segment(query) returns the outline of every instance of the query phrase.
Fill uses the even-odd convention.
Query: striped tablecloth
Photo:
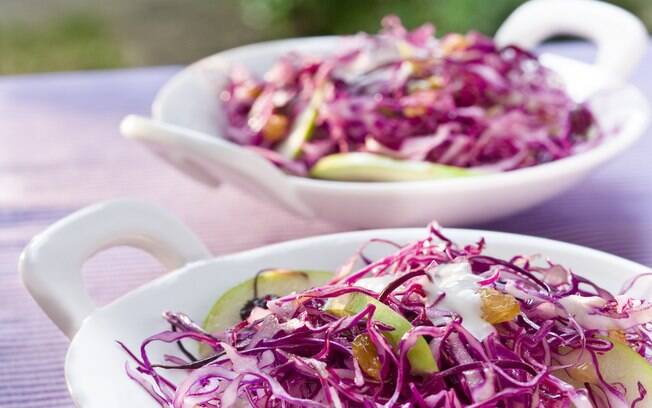
[[[155,92],[178,68],[162,67],[119,71],[54,74],[0,78],[0,408],[72,407],[64,382],[63,365],[67,340],[36,306],[20,283],[16,268],[17,256],[30,238],[49,224],[83,206],[101,200],[124,196],[146,199],[167,207],[193,228],[217,255],[295,238],[338,231],[338,226],[295,218],[263,202],[257,202],[228,186],[215,191],[189,180],[153,157],[142,148],[120,138],[117,129],[118,121],[127,113],[146,114]],[[623,256],[652,266],[652,134],[648,133],[641,142],[613,163],[601,169],[575,190],[541,206],[511,218],[475,227],[537,235],[585,245]],[[104,303],[156,276],[161,271],[153,260],[132,250],[114,249],[97,256],[86,265],[84,273],[89,290],[98,303]],[[652,53],[648,53],[632,81],[652,100]],[[548,50],[587,59],[591,48],[579,44],[549,45]]]

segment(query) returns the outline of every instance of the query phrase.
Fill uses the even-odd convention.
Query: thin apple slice
[[[316,286],[321,286],[333,278],[333,273],[324,271],[275,269],[263,272],[257,277],[257,298],[262,298],[267,295],[283,296],[295,292],[303,291]],[[210,333],[218,332],[233,326],[242,321],[241,316],[241,311],[248,301],[252,300],[255,294],[254,285],[255,279],[251,278],[225,292],[214,304],[208,313],[203,323],[203,329]],[[209,347],[200,347],[200,354],[205,357],[213,353]]]
[[[398,347],[400,340],[404,334],[413,328],[412,324],[405,318],[385,304],[367,295],[359,293],[353,293],[338,297],[327,303],[325,307],[326,311],[337,316],[348,316],[361,312],[369,304],[373,304],[376,308],[372,318],[377,321],[392,327],[394,329],[383,333],[388,342],[394,347]],[[428,374],[438,371],[438,367],[427,342],[421,335],[407,354],[411,369],[414,374]]]
[[[344,181],[410,181],[440,179],[471,176],[479,173],[463,168],[432,163],[421,161],[399,160],[371,153],[361,152],[339,153],[326,156],[319,160],[310,170],[310,176],[314,178]]]
[[[280,154],[289,159],[295,159],[299,157],[304,143],[311,139],[313,133],[315,128],[323,93],[318,89],[313,95],[309,103],[300,114],[296,118],[288,135],[282,143],[278,146],[277,150]]]
[[[613,348],[607,352],[597,354],[597,359],[603,379],[610,384],[622,384],[626,390],[625,400],[630,404],[639,397],[638,382],[648,391],[645,398],[639,402],[637,406],[644,407],[652,406],[652,365],[643,357],[625,343],[612,337],[600,337],[613,343]],[[598,385],[599,381],[596,370],[588,354],[584,353],[578,361],[580,351],[572,351],[559,359],[564,364],[576,364],[575,366],[553,373],[559,378],[578,388],[584,388],[586,383]]]

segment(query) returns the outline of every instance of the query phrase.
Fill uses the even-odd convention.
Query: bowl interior
[[[332,270],[347,261],[359,246],[371,238],[383,237],[403,244],[424,237],[425,229],[400,229],[396,230],[374,230],[325,236],[284,243],[190,265],[158,279],[130,293],[111,304],[99,309],[87,319],[71,343],[66,362],[66,376],[70,390],[78,406],[86,408],[133,407],[156,407],[156,403],[125,375],[124,368],[127,358],[114,341],[120,340],[135,351],[143,339],[167,327],[160,315],[165,311],[181,311],[200,321],[220,294],[237,283],[252,276],[260,269],[270,267],[305,268]],[[554,261],[570,267],[574,271],[593,280],[598,284],[613,291],[618,291],[624,281],[640,273],[650,271],[646,267],[605,253],[569,244],[538,238],[503,233],[450,229],[445,233],[459,243],[475,242],[481,237],[487,238],[487,254],[507,258],[517,254],[542,254]],[[652,292],[652,282],[643,280],[636,288],[635,296],[649,297]],[[379,244],[371,247],[365,253],[375,258],[391,252],[390,247]],[[164,353],[175,352],[174,345],[158,345],[151,350],[154,358],[160,360]]]

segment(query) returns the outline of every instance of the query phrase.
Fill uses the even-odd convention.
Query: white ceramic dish
[[[89,207],[60,221],[35,238],[21,256],[20,269],[27,288],[46,313],[72,341],[66,359],[66,379],[71,395],[79,408],[136,408],[157,407],[156,403],[125,375],[124,368],[127,357],[114,341],[119,338],[132,348],[137,348],[144,338],[168,327],[160,316],[163,311],[182,311],[201,321],[214,301],[222,292],[267,266],[332,270],[346,261],[361,244],[374,237],[381,237],[404,243],[424,238],[425,229],[388,229],[337,234],[286,242],[232,255],[209,259],[209,253],[197,238],[181,224],[155,207],[133,201],[117,201]],[[450,229],[444,232],[458,243],[473,242],[484,236],[487,241],[487,253],[498,257],[510,257],[515,254],[543,254],[608,289],[617,290],[624,281],[640,273],[649,272],[647,267],[609,254],[570,244],[545,239],[496,232]],[[96,309],[83,288],[80,269],[84,261],[94,253],[115,245],[128,245],[140,248],[150,253],[174,271],[137,289],[106,306]],[[648,299],[652,293],[651,281],[646,280],[636,285],[636,295]],[[173,344],[154,349],[154,358],[160,358],[165,351],[173,351]],[[387,254],[388,248],[375,247],[365,253],[373,256]]]
[[[447,227],[484,221],[511,214],[542,202],[574,186],[595,169],[615,157],[637,140],[648,126],[649,108],[645,97],[634,87],[626,84],[627,77],[636,66],[647,45],[646,31],[636,17],[612,5],[592,0],[534,0],[522,6],[503,24],[496,37],[499,44],[516,43],[532,49],[546,38],[558,33],[571,33],[595,42],[599,53],[593,65],[555,55],[543,54],[542,61],[560,74],[573,98],[581,100],[600,91],[609,91],[596,98],[593,108],[602,127],[611,131],[609,139],[591,151],[551,163],[507,173],[450,180],[383,183],[338,182],[288,176],[257,155],[221,138],[224,121],[217,96],[233,64],[242,64],[261,74],[281,55],[293,50],[313,54],[332,52],[338,45],[340,37],[302,38],[255,44],[226,51],[200,61],[181,71],[164,86],[155,99],[152,110],[153,121],[140,117],[127,117],[122,125],[122,134],[144,144],[183,172],[212,186],[224,180],[252,193],[262,200],[273,202],[297,214],[307,217],[314,217],[353,227],[369,228],[424,225],[434,218]]]

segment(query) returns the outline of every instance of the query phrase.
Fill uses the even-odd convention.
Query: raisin
[[[492,324],[504,323],[513,320],[520,312],[520,305],[517,299],[508,294],[504,294],[493,288],[483,288],[479,290],[482,302],[482,318]]]
[[[368,335],[364,334],[356,336],[352,344],[352,352],[355,359],[357,360],[360,367],[365,374],[373,379],[380,380],[381,362],[374,344]]]

